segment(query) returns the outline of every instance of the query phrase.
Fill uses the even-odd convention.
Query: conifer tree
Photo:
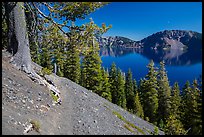
[[[188,106],[190,110],[188,112],[190,113],[185,115],[189,115],[190,117],[188,128],[192,128],[190,129],[188,134],[191,135],[201,135],[202,133],[202,116],[200,108],[199,110],[200,103],[203,103],[198,101],[200,101],[200,91],[198,87],[198,83],[196,79],[193,82],[191,90],[191,95],[190,93],[191,100],[189,100]]]
[[[138,90],[137,83],[135,79],[133,81],[133,90],[135,96],[136,94],[136,93]]]
[[[182,94],[181,98],[182,96],[181,111],[181,121],[183,124],[185,129],[188,130],[189,128],[191,116],[190,117],[191,110],[190,106],[191,107],[190,101],[191,99],[191,91],[190,82],[188,81],[187,80],[182,90]]]
[[[138,90],[138,94],[140,98],[141,104],[143,107],[144,105],[144,99],[145,101],[144,96],[146,89],[145,84],[145,80],[141,78],[139,82]]]
[[[130,69],[129,68],[127,75],[126,76],[125,87],[125,91],[127,103],[127,109],[131,111],[133,111],[134,107],[135,108],[134,104],[135,100],[134,101],[135,97],[134,93],[133,89],[134,90],[132,77],[132,73]]]
[[[64,72],[64,59],[63,52],[59,49],[58,48],[55,52],[56,54],[55,55],[56,61],[55,62],[57,66],[57,73],[55,73],[59,76],[63,77],[64,75],[63,70]]]
[[[93,91],[94,92],[98,94],[101,94],[102,79],[101,70],[101,61],[98,50],[93,46],[91,48],[90,46],[90,51],[85,56],[82,62],[82,72],[84,84],[83,86],[88,89]]]
[[[170,135],[183,135],[187,132],[184,130],[184,128],[182,124],[176,117],[176,116],[171,114],[167,120],[166,120],[167,122],[165,128],[165,134]]]
[[[106,99],[110,101],[111,103],[112,100],[110,88],[111,84],[110,86],[108,75],[109,75],[108,72],[107,73],[103,67],[101,71],[102,75],[102,91],[101,96]]]
[[[113,62],[110,69],[109,74],[109,83],[111,84],[110,89],[112,97],[112,103],[116,104],[117,98],[117,89],[118,91],[117,86],[117,71],[115,63]]]
[[[42,50],[41,55],[42,53],[41,62],[41,66],[47,69],[52,71],[53,69],[53,67],[51,63],[51,59],[52,55],[50,51],[49,52],[48,48],[42,48]]]
[[[180,108],[181,104],[180,89],[178,83],[179,82],[175,82],[171,90],[171,100],[170,98],[171,102],[171,113],[173,116],[174,114],[176,118],[180,119]]]
[[[123,107],[121,108],[126,108],[126,98],[124,90],[125,84],[125,79],[122,75],[122,73],[120,69],[118,67],[117,72],[117,96],[116,103],[117,105]]]
[[[173,135],[179,135],[186,134],[186,132],[182,123],[180,120],[180,116],[181,112],[180,113],[181,102],[180,91],[179,87],[178,82],[175,82],[171,90],[171,110],[169,118],[167,118],[165,128],[166,134]]]
[[[82,26],[86,29],[85,30],[83,33],[83,37],[80,37],[79,40],[81,40],[81,43],[79,44],[83,45],[83,49],[80,49],[84,57],[82,61],[82,72],[81,74],[83,79],[81,80],[83,85],[81,85],[87,88],[100,95],[101,95],[102,85],[101,65],[102,62],[100,57],[99,54],[99,44],[96,39],[96,35],[101,35],[106,32],[109,28],[106,27],[103,23],[101,28],[94,24],[93,20],[91,19],[90,23],[88,23],[85,25]]]
[[[65,77],[66,77],[73,81],[77,83],[79,83],[81,73],[80,66],[80,53],[78,49],[77,48],[77,44],[79,44],[78,36],[79,34],[75,31],[77,30],[72,29],[70,33],[70,35],[68,43],[68,47],[66,53],[66,59],[64,65],[64,73]],[[72,27],[74,27],[74,23],[73,22]]]
[[[134,105],[135,107],[133,113],[134,113],[138,116],[142,118],[144,118],[144,114],[142,106],[140,101],[138,92],[137,91],[135,95],[135,99],[134,102],[135,100]]]
[[[149,70],[147,75],[146,75],[142,86],[146,88],[141,92],[144,92],[143,98],[144,108],[144,115],[149,118],[150,122],[154,123],[157,122],[157,118],[158,104],[158,89],[157,76],[157,72],[155,71],[154,64],[153,60],[151,60],[147,67],[148,67]]]
[[[169,85],[168,77],[166,72],[165,67],[164,61],[161,61],[160,64],[160,68],[158,74],[158,97],[159,101],[158,112],[158,117],[159,121],[158,119],[159,122],[162,118],[165,124],[168,117],[169,117],[171,110],[170,111],[171,107],[170,97],[171,93],[171,89]]]
[[[134,102],[135,100],[134,105],[133,113],[142,118],[144,118],[144,113],[143,108],[141,102],[141,100],[139,94],[139,87],[138,89],[136,81],[134,78],[133,83],[133,89],[135,97]]]

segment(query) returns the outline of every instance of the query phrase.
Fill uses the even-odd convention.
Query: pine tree
[[[199,106],[202,104],[198,104],[203,102],[200,102],[200,91],[198,87],[198,83],[196,79],[193,82],[191,90],[191,95],[190,93],[191,99],[190,101],[189,99],[189,110],[190,108],[189,113],[190,111],[192,112],[186,115],[190,115],[189,125],[188,125],[191,130],[189,130],[189,135],[201,135],[202,133],[202,120],[201,109],[200,111]]]
[[[42,67],[46,68],[51,71],[53,70],[53,67],[51,63],[51,59],[52,55],[50,51],[46,48],[42,48],[41,64]]]
[[[110,86],[108,75],[108,71],[107,73],[103,67],[101,71],[102,75],[102,91],[101,96],[106,99],[110,101],[111,103],[112,99],[110,88],[111,84]]]
[[[69,45],[67,50],[66,53],[66,58],[64,66],[64,73],[65,77],[66,77],[73,81],[77,83],[79,83],[81,73],[80,66],[80,53],[78,49],[77,48],[77,44],[79,43],[78,40],[78,34],[75,30],[71,30],[70,36],[69,38],[68,45]],[[72,26],[74,27],[74,23]]]
[[[177,119],[175,115],[170,115],[168,119],[167,120],[166,119],[167,123],[165,127],[165,134],[170,135],[184,135],[186,132],[183,127],[182,123]]]
[[[173,116],[174,114],[176,118],[180,119],[180,108],[181,104],[180,89],[178,83],[179,82],[175,82],[171,90],[171,100],[170,98],[171,102],[171,113]]]
[[[166,72],[165,67],[164,61],[163,61],[161,62],[160,63],[160,67],[158,75],[158,87],[159,85],[158,94],[159,103],[158,110],[158,118],[159,120],[157,121],[160,121],[160,119],[163,119],[165,124],[166,122],[166,121],[170,114],[171,110],[171,103],[170,101],[171,89],[169,85],[168,77]]]
[[[117,72],[117,96],[116,103],[117,105],[123,107],[121,108],[126,108],[126,98],[124,90],[125,84],[125,79],[122,75],[122,73],[120,69],[118,67]]]
[[[150,122],[154,123],[157,122],[157,118],[158,104],[158,93],[157,76],[157,72],[155,71],[154,64],[153,60],[151,60],[147,67],[148,67],[149,70],[147,75],[146,75],[142,86],[146,88],[142,91],[144,102],[144,115],[149,118]]]
[[[112,97],[112,103],[116,104],[117,98],[117,89],[118,91],[117,86],[117,71],[115,63],[113,62],[110,69],[109,74],[109,82],[111,86],[110,85],[110,89]]]
[[[141,105],[144,106],[144,100],[145,102],[144,94],[145,96],[145,91],[147,91],[145,85],[145,80],[141,78],[139,82],[138,90],[139,98],[140,96]]]
[[[135,100],[134,101],[135,97],[133,89],[134,91],[133,87],[134,88],[133,86],[132,73],[130,69],[129,69],[126,77],[125,86],[125,91],[127,103],[127,108],[129,111],[133,111],[134,107],[135,108],[134,104]]]
[[[183,124],[185,129],[188,130],[189,130],[190,121],[191,117],[190,114],[191,116],[191,101],[190,103],[191,97],[191,91],[190,82],[188,81],[187,80],[184,86],[182,91],[182,95],[181,98],[182,96],[181,111],[181,121]]]
[[[136,92],[134,102],[135,100],[134,105],[135,107],[133,113],[134,113],[138,116],[142,118],[144,118],[144,114],[142,106],[140,102],[139,96],[138,92]]]
[[[135,96],[136,94],[136,93],[138,90],[137,83],[135,79],[133,81],[133,90]]]
[[[84,82],[83,86],[88,89],[91,90],[96,93],[100,95],[101,93],[102,85],[101,85],[102,80],[101,69],[101,59],[99,55],[99,50],[98,43],[96,43],[94,44],[95,39],[91,39],[93,40],[92,47],[91,45],[89,52],[88,50],[88,54],[86,54],[82,62],[82,73]],[[98,45],[95,45],[96,44]]]
[[[64,75],[63,70],[64,72],[64,58],[63,53],[59,50],[61,49],[57,49],[55,52],[55,54],[56,62],[55,62],[58,68],[57,71],[56,75],[57,74],[59,76],[63,77]]]

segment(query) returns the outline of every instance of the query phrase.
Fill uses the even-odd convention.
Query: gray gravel
[[[88,135],[124,135],[139,134],[143,134],[136,130],[134,133],[131,132],[124,127],[125,122],[121,120],[115,115],[114,116],[113,111],[115,111],[122,115],[126,120],[134,124],[145,132],[145,134],[149,134],[150,133],[145,130],[149,130],[150,132],[154,132],[154,128],[153,124],[149,123],[138,117],[130,113],[118,106],[110,102],[89,90],[88,90],[81,86],[75,83],[70,80],[65,78],[61,78],[53,74],[54,75],[52,75],[46,77],[53,80],[53,81],[61,91],[64,98],[63,101],[64,102],[67,100],[71,101],[69,102],[70,106],[68,107],[73,108],[67,113],[71,113],[71,121],[73,128],[73,134]],[[159,134],[165,134],[161,131],[159,131]]]
[[[125,118],[125,120],[130,122],[139,128],[142,129],[145,134],[149,134],[154,131],[154,126],[140,118],[130,113],[118,106],[114,104],[99,96],[91,91],[84,88],[66,78],[59,77],[54,74],[45,77],[53,82],[61,92],[62,104],[53,106],[52,99],[50,95],[50,91],[46,87],[36,83],[29,78],[26,74],[18,70],[17,70],[8,63],[8,58],[3,56],[2,67],[2,134],[6,135],[11,134],[18,135],[22,135],[25,127],[28,125],[30,120],[38,120],[40,123],[40,134],[34,130],[26,134],[31,135],[41,135],[39,134],[48,135],[92,135],[139,135],[143,134],[136,129],[131,127],[129,130],[124,126],[128,124],[116,116],[113,112],[117,112],[118,113]],[[37,70],[39,67],[38,65],[34,64]],[[158,134],[164,134],[161,130]],[[148,129],[151,132],[147,132]]]

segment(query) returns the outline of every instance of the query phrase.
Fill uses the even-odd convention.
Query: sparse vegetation
[[[112,111],[112,113],[118,117],[120,119],[125,122],[126,120],[122,115],[115,111]]]
[[[31,120],[30,122],[33,126],[33,127],[36,132],[40,132],[40,122],[37,120]]]
[[[138,129],[136,130],[143,134],[145,134],[145,132],[143,130],[132,123],[126,120],[122,115],[115,111],[112,111],[112,113],[118,117],[120,119],[125,122],[125,123],[133,128]],[[127,129],[127,126],[126,127]],[[129,128],[129,127],[128,126],[128,128]]]
[[[59,97],[55,96],[53,92],[51,92],[51,95],[54,101],[57,102],[58,98]]]
[[[140,128],[134,124],[128,121],[126,121],[127,124],[136,129],[141,133],[145,135],[145,132]]]
[[[155,126],[154,130],[153,135],[158,135],[159,133],[158,134],[159,130],[158,127]]]
[[[145,130],[151,135],[152,133],[150,130],[144,127],[142,128]]]
[[[43,67],[41,71],[43,76],[45,75],[49,75],[53,72],[51,70],[45,67],[44,69]]]
[[[130,131],[130,132],[134,133],[136,131],[134,131],[126,124],[124,124],[124,127]]]

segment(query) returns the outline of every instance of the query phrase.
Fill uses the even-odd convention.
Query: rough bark
[[[7,2],[6,5],[7,20],[8,28],[8,46],[7,50],[11,53],[13,54],[13,58],[11,62],[13,64],[19,69],[24,71],[27,73],[31,73],[32,71],[31,62],[31,58],[29,45],[29,41],[28,34],[26,28],[26,24],[24,8],[24,3],[22,2],[16,2],[18,3],[11,2]]]

